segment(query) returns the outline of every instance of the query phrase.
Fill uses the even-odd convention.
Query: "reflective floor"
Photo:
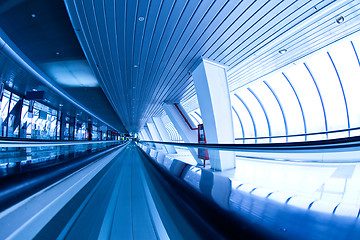
[[[187,239],[280,239],[357,239],[360,233],[359,210],[359,167],[357,162],[349,163],[309,161],[299,161],[290,155],[288,159],[282,158],[264,158],[245,156],[240,151],[234,154],[237,168],[223,171],[211,170],[210,161],[205,161],[205,167],[197,165],[192,151],[182,147],[176,147],[177,154],[167,156],[163,152],[130,143],[124,146],[116,147],[89,164],[10,207],[0,213],[0,239]]]
[[[82,169],[55,183],[0,213],[0,239],[134,239],[209,239],[209,235],[214,234],[203,227],[199,230],[196,226],[201,226],[205,223],[193,224],[186,214],[186,204],[182,204],[177,195],[170,190],[166,190],[149,163],[135,144],[130,144],[120,149],[114,150],[105,157],[93,162]],[[174,201],[174,197],[179,200]]]
[[[234,185],[240,186],[240,190],[272,199],[279,202],[311,210],[330,213],[358,218],[360,206],[360,157],[356,160],[357,152],[323,153],[305,153],[301,154],[297,153],[255,153],[241,152],[237,151],[235,154],[235,160],[236,168],[222,171],[212,171],[209,159],[205,163],[205,168],[219,175],[229,177]],[[167,155],[184,162],[193,165],[197,165],[196,157],[190,150],[194,149],[176,146],[177,153]]]
[[[196,166],[197,161],[193,157],[192,151],[176,146],[177,154],[171,154],[166,156],[153,148],[143,147],[143,149],[152,159],[171,173],[184,181],[206,197],[210,201],[216,202],[220,207],[236,215],[238,219],[242,219],[246,222],[238,225],[250,224],[255,227],[256,231],[266,233],[265,239],[273,238],[278,239],[347,239],[358,239],[360,229],[358,197],[357,162],[350,163],[328,162],[311,159],[307,152],[307,161],[299,160],[299,154],[293,155],[288,153],[275,154],[270,158],[268,153],[266,158],[254,157],[250,154],[244,157],[244,152],[237,151],[234,157],[236,168],[228,170],[216,171],[211,168],[217,161],[211,163],[211,152],[215,149],[208,149],[210,160],[206,162],[205,168],[201,164]],[[224,154],[223,157],[231,154]],[[286,154],[289,158],[284,158]],[[200,153],[204,152],[203,148]]]

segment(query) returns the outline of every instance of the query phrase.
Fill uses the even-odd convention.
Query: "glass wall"
[[[1,115],[0,119],[1,129],[1,136],[6,137],[7,135],[7,128],[8,124],[7,123],[9,110],[10,100],[11,93],[9,91],[5,90],[4,91],[1,97]]]
[[[66,115],[62,117],[62,112],[51,108],[41,103],[34,100],[26,100],[16,94],[4,89],[0,101],[0,137],[10,137],[36,139],[59,140],[88,140],[87,123],[76,118]],[[107,136],[108,128],[102,124],[100,129],[97,125],[93,125],[92,130],[92,140],[97,140],[109,138],[112,136]],[[110,129],[109,128],[109,132],[116,132]]]
[[[281,142],[292,141],[307,141],[354,136],[359,134],[360,122],[360,109],[357,105],[360,101],[360,63],[358,55],[360,48],[360,36],[358,34],[342,40],[292,64],[239,89],[231,94],[234,118],[235,137],[239,143]],[[274,137],[262,139],[249,139],[247,138]]]
[[[359,136],[360,132],[360,109],[358,105],[360,101],[360,61],[359,57],[360,51],[360,34],[356,33],[274,72],[238,89],[230,94],[232,106],[234,132],[236,143],[267,143],[286,142],[309,141]],[[200,108],[188,112],[189,116],[196,125],[202,123]]]

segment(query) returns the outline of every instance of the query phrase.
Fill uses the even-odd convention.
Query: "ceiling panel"
[[[195,106],[197,101],[193,100],[196,93],[189,71],[202,56],[228,66],[228,78],[230,90],[234,90],[252,81],[339,39],[359,30],[359,1],[331,0],[292,1],[288,0],[260,1],[228,1],[224,0],[204,1],[193,0],[185,1],[160,1],[140,0],[136,1],[114,0],[98,0],[86,1],[65,0],[72,24],[85,54],[111,104],[129,131],[137,132],[149,118],[163,113],[162,104],[166,102],[190,102],[189,106]],[[342,15],[346,20],[339,25],[335,20]],[[280,49],[287,49],[286,54],[279,54]]]

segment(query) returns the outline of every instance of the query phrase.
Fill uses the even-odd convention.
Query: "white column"
[[[155,141],[160,141],[161,143],[162,139],[157,129],[156,128],[155,124],[152,122],[147,122],[147,124],[146,124],[148,128],[148,130],[149,130],[152,137],[152,140]],[[159,150],[165,150],[162,144],[155,144],[156,148]]]
[[[146,129],[142,129],[141,131],[143,138],[143,140],[150,140],[150,138],[145,130]]]
[[[162,141],[167,142],[171,142],[171,139],[169,134],[161,118],[162,117],[153,117],[153,121],[158,132],[162,140]],[[174,146],[170,145],[165,145],[165,147],[168,153],[171,154],[175,154],[176,152]]]
[[[140,130],[137,134],[137,138],[141,140],[144,140],[144,138],[141,133],[141,132]]]
[[[146,124],[144,127],[144,133],[147,139],[145,139],[150,141],[153,140],[153,139],[149,130]]]
[[[143,130],[142,130],[138,133],[140,140],[147,140],[143,133]]]
[[[192,70],[192,74],[202,117],[207,143],[217,144],[220,143],[234,143],[234,134],[232,118],[231,105],[230,96],[228,86],[225,66],[205,59],[201,59],[196,67]],[[218,151],[212,150],[209,151],[211,167],[216,170],[223,170],[235,168],[235,156],[234,152],[226,151]]]
[[[174,125],[174,126],[184,142],[187,143],[197,143],[198,141],[197,130],[193,130],[191,129],[196,129],[196,127],[186,112],[183,108],[180,103],[176,103],[176,105],[173,103],[164,103],[163,107],[166,113]],[[198,154],[196,150],[193,148],[188,148],[191,153],[193,157],[199,165],[203,164],[202,160],[198,158]]]
[[[193,130],[191,129],[196,129],[196,127],[186,112],[183,108],[180,103],[168,103],[164,103],[163,107],[166,113],[174,125],[174,126],[185,143],[196,143],[198,142],[197,135],[197,130]]]

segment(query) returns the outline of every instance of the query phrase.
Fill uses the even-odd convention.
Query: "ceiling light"
[[[278,51],[280,54],[285,54],[287,51],[287,49],[282,49]]]
[[[36,16],[36,14],[34,13],[30,16],[33,18],[37,17]]]
[[[340,24],[344,22],[344,18],[345,17],[341,16],[337,18],[336,21],[339,25]]]
[[[134,65],[134,68],[137,68],[138,66],[139,65]]]
[[[59,104],[59,107],[62,107],[63,105],[64,104]]]
[[[142,17],[140,17],[137,19],[141,22],[144,21],[144,17],[140,16]]]
[[[56,55],[60,55],[60,52],[56,52]]]

